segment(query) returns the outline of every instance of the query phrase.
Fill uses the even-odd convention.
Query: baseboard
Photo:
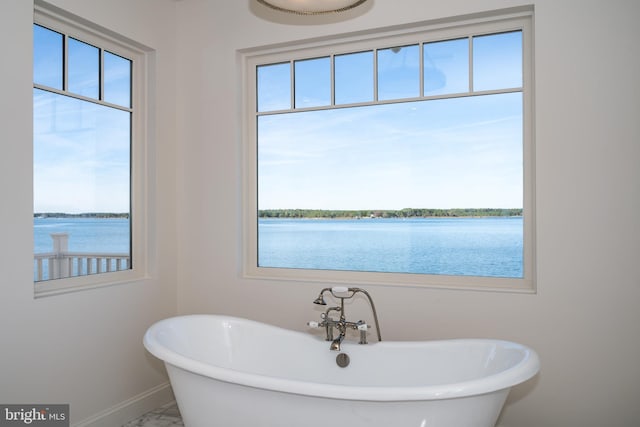
[[[120,426],[132,420],[175,399],[171,388],[168,381],[144,392],[121,403],[96,414],[71,426],[72,427],[109,427]]]

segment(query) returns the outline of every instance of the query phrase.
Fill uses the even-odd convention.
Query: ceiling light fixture
[[[257,0],[257,2],[268,7],[279,11],[303,15],[316,15],[341,12],[349,10],[358,6],[366,2],[368,0]]]

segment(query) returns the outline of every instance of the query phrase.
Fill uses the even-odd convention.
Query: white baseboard
[[[123,402],[96,414],[86,419],[72,425],[71,427],[108,427],[121,426],[132,420],[175,399],[169,381],[146,391]]]

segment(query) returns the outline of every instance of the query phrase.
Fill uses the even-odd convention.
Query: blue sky
[[[62,212],[71,213],[94,212],[129,212],[129,167],[130,113],[39,90],[34,88],[34,212]]]
[[[365,209],[522,207],[522,93],[492,95],[352,107],[331,110],[296,112],[258,117],[258,198],[259,208]],[[34,212],[128,212],[130,208],[130,113],[34,88]],[[522,85],[521,34],[516,32],[474,38],[473,84],[476,91]],[[469,88],[469,44],[467,38],[425,44],[424,56],[424,87],[426,96],[466,92]],[[378,98],[384,100],[420,97],[420,60],[418,44],[378,51]],[[336,105],[373,101],[374,92],[373,51],[336,56],[335,63]],[[330,61],[329,57],[295,62],[295,107],[313,107],[331,105]],[[99,49],[70,39],[67,91],[97,99],[99,91]],[[62,90],[62,35],[34,25],[34,82]],[[291,108],[291,72],[289,63],[260,68],[258,110],[265,111]],[[104,51],[104,101],[130,107],[131,74],[130,61]]]
[[[450,99],[265,116],[259,118],[259,209],[293,208],[326,209],[371,209],[497,207],[522,208],[522,118],[522,97],[520,93]]]
[[[34,212],[62,212],[71,213],[94,212],[130,212],[130,164],[131,112],[40,89],[34,89]],[[103,50],[103,75],[100,79],[100,52],[97,48],[70,38],[68,42],[68,86],[64,89],[73,94],[97,100],[100,95],[100,80],[103,86],[103,101],[127,108],[131,106],[131,61]],[[44,87],[63,90],[63,60],[62,35],[34,24],[34,82]]]
[[[521,208],[523,204],[523,150],[522,92],[360,106],[316,111],[298,111],[258,116],[258,209],[341,209],[464,208]],[[522,83],[522,47],[521,32],[474,37],[473,84],[476,91],[520,87]],[[425,96],[465,92],[469,91],[469,39],[462,39],[426,44],[424,58]],[[378,94],[380,99],[414,98],[420,96],[419,47],[415,45],[379,51]],[[373,51],[336,58],[336,104],[373,101]],[[330,62],[328,58],[295,62],[295,107],[330,106]],[[290,105],[290,64],[280,64],[259,69],[258,109],[262,112],[288,109]]]

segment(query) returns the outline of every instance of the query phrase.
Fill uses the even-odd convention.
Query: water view
[[[353,219],[259,218],[258,261],[260,267],[428,274],[523,278],[523,221],[522,217],[488,217],[484,218],[373,218]],[[69,233],[69,252],[116,253],[129,253],[129,220],[124,218],[34,218],[34,253],[52,252],[52,233]]]
[[[72,261],[71,268],[62,277],[90,274],[95,272],[126,268],[129,266],[129,261],[118,266],[113,263],[108,267],[107,263],[108,255],[119,254],[121,259],[130,255],[130,222],[128,218],[116,217],[112,218],[90,217],[34,217],[34,281],[46,280],[59,277],[53,277],[50,270],[49,258],[55,257],[53,235],[64,233],[68,235],[68,253],[78,254],[74,256],[68,256]],[[98,256],[102,265],[98,268],[97,261]],[[93,263],[91,268],[87,263]],[[86,258],[93,258],[88,262]]]
[[[492,217],[488,218],[416,218],[394,219],[373,218],[358,219],[274,219],[260,218],[258,225],[258,263],[260,267],[407,273],[523,278],[523,217]]]
[[[75,252],[129,253],[129,220],[125,218],[34,218],[34,253],[40,253],[52,251],[52,242],[51,233],[69,233],[69,250]]]

